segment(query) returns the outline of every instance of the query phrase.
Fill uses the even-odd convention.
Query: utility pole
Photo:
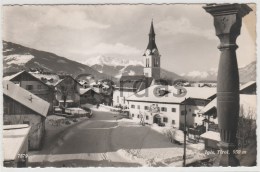
[[[185,109],[184,116],[184,147],[183,162],[183,167],[187,166],[186,165],[186,137],[187,133],[186,128],[186,117],[187,113],[186,108],[186,99],[185,97],[184,104]]]

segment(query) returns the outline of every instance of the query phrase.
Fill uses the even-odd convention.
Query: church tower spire
[[[144,75],[148,77],[151,77],[155,79],[159,79],[160,77],[160,55],[157,47],[155,41],[155,34],[156,36],[154,29],[153,20],[152,20],[150,28],[149,36],[149,40],[148,45],[145,52],[143,56],[144,56],[144,65],[145,63],[144,71]]]
[[[148,45],[146,50],[150,50],[151,54],[152,52],[152,51],[156,49],[158,51],[155,41],[155,35],[156,35],[154,30],[153,21],[154,20],[152,20],[150,28],[149,36],[149,40]]]

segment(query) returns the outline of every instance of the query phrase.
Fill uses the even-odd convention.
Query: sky
[[[3,29],[2,34],[3,40],[12,42],[40,50],[51,52],[69,59],[84,63],[90,58],[93,58],[101,55],[105,56],[116,57],[133,60],[142,60],[148,41],[148,37],[151,21],[153,19],[156,36],[156,43],[161,55],[161,67],[170,71],[181,74],[193,71],[205,71],[217,69],[220,53],[217,48],[219,41],[215,35],[215,31],[213,23],[213,17],[202,8],[203,4],[195,4],[191,5],[179,4],[174,4],[170,5],[34,5],[12,6],[4,6],[2,11],[3,21]],[[237,40],[238,47],[237,54],[238,63],[239,67],[243,67],[256,59],[256,37],[255,28],[256,12],[254,4],[249,6],[254,9],[250,14],[244,17],[240,35]]]

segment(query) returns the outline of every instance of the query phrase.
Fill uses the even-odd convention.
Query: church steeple
[[[148,49],[150,53],[150,54],[148,55],[153,54],[154,50],[157,50],[158,51],[155,41],[155,35],[156,35],[154,30],[153,21],[154,20],[152,20],[150,28],[149,37],[149,41],[148,45],[146,49],[146,53]],[[143,55],[146,56],[146,54]]]
[[[161,57],[158,51],[155,41],[155,33],[153,24],[153,20],[152,20],[150,28],[149,36],[149,40],[148,45],[145,52],[143,56],[144,62],[144,75],[147,77],[151,77],[154,79],[159,79],[160,77],[160,57]]]

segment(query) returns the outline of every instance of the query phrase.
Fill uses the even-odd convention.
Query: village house
[[[49,113],[51,114],[53,111],[54,92],[54,91],[53,87],[52,87],[46,83],[47,82],[36,77],[32,74],[26,71],[22,71],[13,75],[4,77],[3,80],[8,80],[25,89],[35,95],[50,103]]]
[[[80,90],[81,86],[75,79],[68,75],[64,76],[62,76],[58,82],[54,85],[55,89],[55,105],[61,106],[64,107],[80,106]]]
[[[95,95],[98,96],[99,94],[100,93],[96,93],[93,89],[89,87],[90,88],[81,88],[80,91],[80,104],[96,104],[97,102],[97,98],[96,100]]]
[[[164,86],[154,85],[130,96],[126,99],[129,103],[129,110],[131,118],[143,118],[144,122],[150,124],[156,123],[158,124],[163,123],[167,126],[169,126],[180,129],[183,129],[184,124],[184,120],[185,110],[186,108],[187,122],[187,127],[194,127],[199,125],[203,125],[203,116],[198,113],[209,101],[215,97],[216,93],[216,88],[185,87],[181,89],[173,86]],[[155,112],[151,110],[155,105],[159,109]]]
[[[20,124],[18,125],[4,125],[3,128],[3,161],[4,167],[14,167],[12,168],[27,167],[28,165],[28,137],[30,129],[30,126],[26,124]]]
[[[46,101],[26,90],[10,81],[4,80],[3,83],[3,121],[4,125],[22,124],[26,124],[30,125],[31,129],[29,135],[29,149],[33,150],[40,148],[42,143],[45,130],[45,121],[49,108],[50,104]]]

